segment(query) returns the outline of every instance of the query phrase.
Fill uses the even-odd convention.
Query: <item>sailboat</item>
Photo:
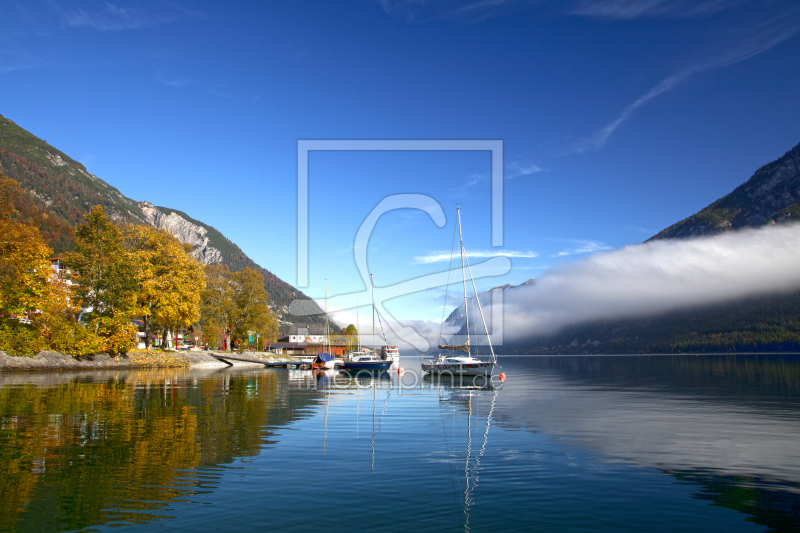
[[[374,371],[378,372],[388,370],[394,362],[392,358],[380,357],[376,355],[374,350],[370,351],[366,349],[361,349],[360,338],[359,334],[358,350],[354,352],[348,352],[344,366],[345,370],[354,371]],[[374,337],[374,317],[375,313],[374,296],[373,291],[373,339]]]
[[[462,278],[466,323],[467,338],[464,344],[458,345],[438,345],[439,350],[452,353],[463,352],[467,355],[449,355],[441,354],[436,358],[421,359],[421,367],[424,372],[434,374],[441,374],[455,376],[491,376],[494,368],[498,362],[493,349],[480,302],[463,242],[460,212],[460,208],[457,208]],[[491,360],[487,361],[472,357],[470,344],[469,321],[469,303],[467,295],[466,275],[468,271],[486,336],[491,353]]]
[[[333,356],[325,351],[318,353],[312,364],[312,369],[335,369],[335,360]],[[323,350],[326,348],[329,338],[328,316],[327,311],[327,279],[325,285],[325,328]]]

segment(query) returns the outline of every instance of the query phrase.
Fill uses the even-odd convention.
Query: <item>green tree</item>
[[[129,321],[135,314],[136,295],[135,270],[132,258],[125,248],[121,231],[103,212],[99,205],[92,208],[85,217],[85,222],[76,229],[75,252],[68,254],[66,261],[77,283],[75,294],[80,306],[85,309],[87,323],[92,331],[104,340],[103,350],[112,353],[121,353],[133,346],[135,330]]]
[[[354,325],[350,324],[344,329],[341,333],[347,341],[348,349],[352,350],[356,346],[358,345],[358,331]]]

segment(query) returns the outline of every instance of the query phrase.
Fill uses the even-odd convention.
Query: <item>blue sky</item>
[[[310,296],[322,297],[326,278],[331,295],[364,289],[353,257],[353,240],[361,222],[383,197],[403,192],[431,195],[445,209],[448,224],[440,229],[424,213],[407,210],[384,214],[371,237],[368,259],[378,287],[446,269],[447,263],[430,259],[450,252],[456,203],[462,206],[467,250],[512,255],[512,269],[507,275],[479,281],[479,288],[521,282],[590,254],[639,242],[723,196],[800,141],[800,5],[790,1],[704,0],[603,0],[591,1],[437,0],[321,2],[66,2],[29,0],[4,2],[0,12],[0,113],[69,154],[129,197],[179,209],[219,229],[256,261],[290,283],[296,284],[297,139],[501,139],[504,144],[504,248],[491,248],[490,158],[487,152],[410,153],[316,152],[310,159]],[[441,316],[440,291],[433,290],[387,302],[398,319],[434,319]]]

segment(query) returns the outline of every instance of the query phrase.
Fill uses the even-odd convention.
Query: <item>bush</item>
[[[28,324],[24,324],[15,319],[4,318],[0,322],[0,349],[10,355],[18,355],[31,357],[46,347],[46,345],[39,332],[33,325]]]

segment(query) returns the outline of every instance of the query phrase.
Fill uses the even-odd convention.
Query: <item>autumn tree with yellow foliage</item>
[[[47,246],[38,229],[29,224],[37,219],[34,208],[25,202],[24,193],[17,182],[0,175],[0,267],[0,349],[13,354],[33,355],[45,347],[79,355],[92,351],[96,344],[75,321],[76,310],[71,304],[71,288],[67,281],[58,277],[51,268],[49,260],[52,250]]]
[[[218,331],[222,333],[228,347],[234,342],[247,339],[250,332],[258,333],[263,340],[276,340],[278,333],[278,324],[277,315],[269,308],[269,297],[264,287],[263,275],[254,269],[246,268],[240,272],[232,272],[224,265],[212,265],[205,267],[206,287],[201,296],[201,314],[203,318],[204,331],[208,334]]]
[[[148,330],[147,343],[149,347],[152,325],[165,329],[191,325],[200,319],[200,296],[205,287],[205,275],[202,265],[190,255],[191,246],[181,243],[166,231],[140,226],[117,227],[103,212],[101,206],[92,207],[75,233],[75,252],[68,254],[65,261],[71,273],[71,281],[60,277],[52,268],[48,259],[52,253],[36,226],[43,216],[17,182],[0,174],[0,350],[17,355],[32,355],[46,348],[77,356],[103,352],[115,354],[124,353],[136,344],[136,329],[130,319],[143,315]],[[245,305],[250,315],[264,318],[253,303]],[[237,281],[233,284],[240,288],[250,286]],[[82,312],[82,324],[76,320]],[[239,318],[231,323],[243,323]]]
[[[200,319],[200,293],[207,287],[202,264],[190,255],[192,247],[179,241],[165,230],[159,230],[151,227],[130,225],[124,228],[125,247],[134,260],[135,270],[134,278],[136,283],[136,314],[143,317],[145,328],[145,344],[149,349],[154,326],[162,326],[165,341],[167,329],[191,325]]]

